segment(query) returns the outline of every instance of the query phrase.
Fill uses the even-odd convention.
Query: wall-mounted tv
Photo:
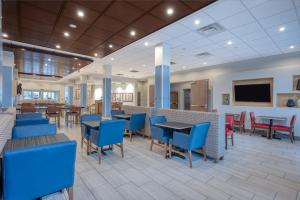
[[[269,102],[267,103],[271,102],[271,84],[246,84],[244,85],[236,85],[234,86],[235,100],[237,102],[262,102],[264,103]]]

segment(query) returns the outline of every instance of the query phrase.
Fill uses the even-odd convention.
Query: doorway
[[[191,93],[191,89],[183,89],[184,95],[184,110],[190,110],[190,103]]]

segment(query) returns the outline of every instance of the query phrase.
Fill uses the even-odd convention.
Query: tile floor
[[[76,200],[89,200],[102,199],[115,200],[119,199],[138,200],[158,199],[161,200],[175,200],[179,199],[194,200],[225,200],[250,199],[254,200],[265,199],[300,200],[300,141],[296,141],[296,144],[291,144],[289,140],[268,140],[260,136],[253,136],[236,134],[234,147],[230,146],[226,153],[224,160],[216,164],[209,160],[205,163],[202,158],[196,155],[193,162],[193,169],[189,169],[187,161],[179,158],[165,159],[163,157],[162,150],[158,147],[154,147],[153,153],[149,149],[150,140],[139,137],[134,137],[131,143],[126,137],[125,142],[125,156],[122,160],[119,148],[115,146],[114,151],[109,151],[107,156],[104,156],[101,165],[99,165],[96,155],[87,156],[85,148],[80,150],[80,127],[60,129],[60,132],[66,133],[69,137],[78,141],[78,150],[77,155],[74,194]]]

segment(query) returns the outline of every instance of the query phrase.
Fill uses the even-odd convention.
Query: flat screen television
[[[267,103],[271,102],[271,85],[269,84],[249,84],[245,85],[236,85],[234,86],[235,100],[237,102],[262,102],[264,103],[269,102]]]

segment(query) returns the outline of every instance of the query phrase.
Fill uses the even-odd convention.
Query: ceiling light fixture
[[[78,66],[81,66],[81,63],[78,63]]]
[[[78,60],[78,58],[76,57],[73,58],[76,60]]]
[[[69,27],[75,29],[77,28],[77,25],[73,24],[69,24]]]
[[[61,47],[58,43],[56,46],[57,49],[60,49]]]
[[[182,66],[182,69],[186,69],[187,67],[186,66]]]
[[[84,17],[84,12],[80,10],[79,11],[78,9],[77,14],[79,17]]]
[[[8,38],[8,34],[4,33],[2,33],[2,35],[4,38]]]
[[[49,63],[51,60],[51,58],[48,58]]]
[[[296,47],[293,45],[292,45],[288,48],[293,49]]]
[[[64,32],[64,36],[67,37],[71,36],[70,35],[69,32]]]
[[[230,39],[227,43],[227,45],[232,45],[232,41]]]
[[[131,32],[130,30],[130,35],[133,36],[137,35],[136,34],[136,33],[133,29]]]
[[[196,19],[194,22],[195,25],[199,25],[200,24],[200,20]]]
[[[150,43],[146,42],[143,44],[147,47],[149,44]]]
[[[96,53],[94,53],[94,56],[97,57],[99,55]]]
[[[45,65],[46,66],[48,66],[47,62]]]
[[[109,44],[109,48],[113,48],[113,45],[111,44]]]
[[[141,65],[144,67],[146,67],[146,64]]]
[[[112,61],[114,61],[114,58],[112,57],[109,59]]]
[[[208,62],[203,62],[203,65],[206,65],[207,63]]]
[[[281,32],[285,31],[286,28],[283,26],[279,28],[279,32]]]
[[[172,8],[167,8],[166,12],[168,16],[169,15],[173,15],[174,13],[174,9]]]

